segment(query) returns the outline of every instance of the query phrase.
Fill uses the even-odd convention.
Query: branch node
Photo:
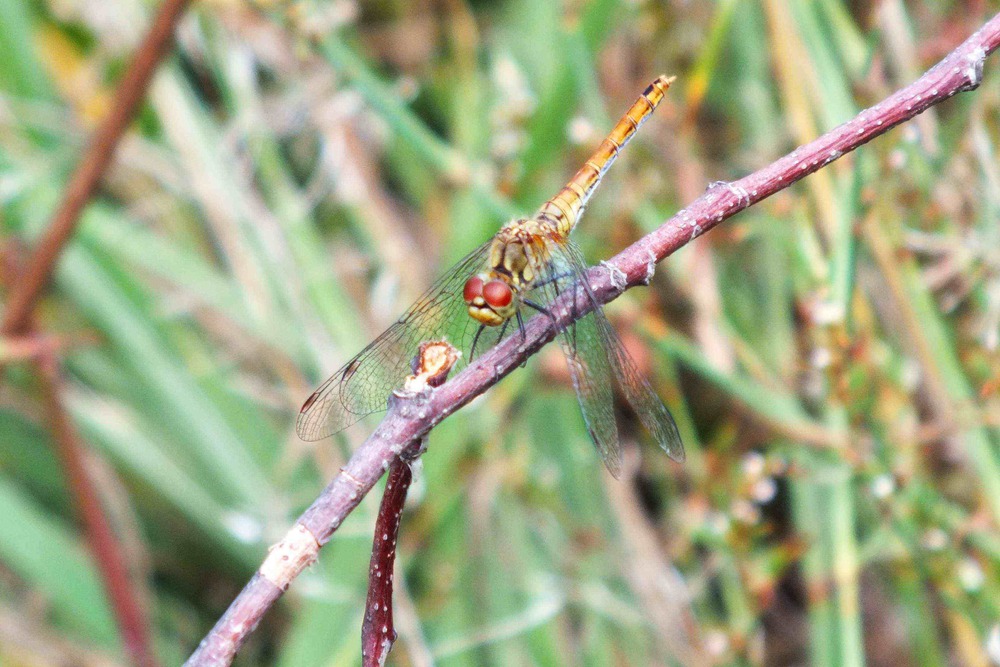
[[[727,182],[723,184],[737,199],[737,200],[733,207],[741,210],[750,206],[752,202],[750,195],[744,187],[732,182]]]
[[[648,258],[645,274],[643,278],[643,284],[648,286],[651,282],[655,272],[658,259],[655,253],[651,247],[644,246]]]
[[[986,50],[980,46],[972,51],[966,56],[967,66],[965,72],[968,84],[961,89],[967,91],[976,89],[980,85],[983,75],[983,69],[985,60],[987,56]]]
[[[461,352],[445,340],[439,341],[427,341],[420,344],[418,353],[414,359],[411,368],[414,373],[406,378],[403,388],[394,392],[398,398],[413,398],[423,394],[430,388],[436,387],[443,383],[453,366],[461,356]]]
[[[606,261],[601,261],[599,265],[608,270],[610,281],[615,290],[620,293],[625,291],[628,285],[628,277],[621,269],[614,264]]]

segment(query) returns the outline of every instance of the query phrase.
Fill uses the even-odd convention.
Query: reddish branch
[[[772,195],[918,114],[962,91],[975,89],[981,81],[985,58],[1000,46],[1000,17],[999,13],[921,78],[847,122],[758,171],[738,181],[714,184],[704,195],[655,230],[587,274],[599,303],[608,303],[630,287],[650,282],[656,263],[736,213]],[[444,418],[482,394],[555,337],[559,329],[572,319],[570,309],[556,301],[552,307],[556,322],[543,314],[526,323],[526,340],[513,336],[483,355],[438,389],[404,399],[391,400],[385,419],[297,523],[322,546],[399,455],[423,437]],[[228,665],[252,629],[282,591],[266,591],[271,584],[256,574],[187,662],[188,666]],[[227,622],[233,608],[242,610],[239,625]]]
[[[123,133],[137,112],[154,71],[169,49],[172,35],[190,0],[165,0],[119,85],[110,111],[96,132],[82,159],[66,187],[62,201],[31,258],[12,286],[0,326],[0,335],[7,337],[29,332],[28,341],[47,341],[33,334],[31,323],[34,305],[49,279],[59,255],[75,229],[81,213],[108,167]],[[146,613],[136,596],[122,550],[109,524],[85,465],[85,452],[63,405],[57,356],[43,344],[38,351],[41,389],[48,419],[69,486],[86,528],[89,546],[101,575],[120,629],[125,649],[131,664],[149,667],[156,665]]]
[[[400,457],[394,460],[390,468],[374,531],[373,547],[369,571],[369,586],[362,632],[362,667],[376,667],[384,664],[397,635],[393,623],[392,605],[393,577],[399,527],[407,493],[412,480],[412,473],[409,462]]]
[[[391,468],[391,461],[405,466],[421,454],[424,440],[422,436],[395,448],[395,453],[373,463],[378,467],[378,474],[358,479],[352,473],[356,455],[278,544],[273,546],[261,567],[188,661],[184,665],[229,665],[247,637],[259,623],[264,613],[280,596],[297,575],[316,559],[320,547],[328,541],[346,514],[353,510],[382,474]],[[414,375],[407,378],[402,389],[389,397],[389,405],[405,404],[404,412],[424,404],[434,388],[441,385],[459,357],[457,350],[445,341],[421,343],[413,362]],[[377,542],[373,551],[372,566],[391,567],[398,522],[393,531],[391,555],[380,551]],[[390,498],[383,504],[382,513],[390,511],[396,502],[401,510],[406,488],[402,488],[402,497]],[[381,646],[377,652],[384,657],[390,646]],[[390,583],[387,598],[392,599]],[[389,610],[383,607],[381,617]]]
[[[47,420],[57,446],[57,453],[70,490],[87,531],[88,543],[101,575],[121,632],[124,646],[132,664],[142,667],[152,667],[158,664],[154,656],[150,637],[146,611],[139,602],[132,585],[132,578],[122,550],[108,522],[86,466],[86,454],[63,404],[57,357],[47,354],[39,362],[39,378]]]
[[[123,133],[131,122],[144,98],[148,85],[157,66],[169,50],[173,33],[190,0],[165,0],[118,86],[110,112],[100,125],[66,187],[62,201],[18,282],[9,297],[0,330],[3,335],[17,334],[24,329],[35,302],[48,282],[59,255],[75,229],[81,213],[108,167]]]
[[[375,526],[369,573],[369,587],[362,630],[362,667],[376,667],[384,665],[397,635],[393,624],[392,601],[394,568],[399,528],[407,494],[413,476],[411,465],[423,452],[426,441],[424,436],[414,451],[408,451],[395,458],[391,464],[386,485]],[[445,341],[422,342],[412,364],[413,375],[405,383],[403,391],[409,395],[442,385],[458,357],[458,351]]]

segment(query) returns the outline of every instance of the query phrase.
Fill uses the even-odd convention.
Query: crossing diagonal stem
[[[627,289],[648,282],[658,262],[733,215],[787,187],[931,107],[959,93],[979,87],[986,57],[1000,46],[1000,14],[996,15],[919,79],[841,125],[761,169],[737,181],[713,184],[705,194],[610,260],[589,270],[588,278],[598,303],[609,303]],[[556,336],[561,326],[586,314],[585,308],[571,309],[557,300],[550,309],[555,316],[539,315],[526,322],[524,338],[513,336],[481,356],[439,388],[407,398],[391,400],[386,416],[338,475],[297,522],[296,528],[308,531],[320,547],[330,539],[346,515],[356,507],[400,453],[409,453],[436,424],[490,388]],[[189,666],[228,665],[268,608],[279,598],[283,590],[258,573],[254,576],[185,664]]]

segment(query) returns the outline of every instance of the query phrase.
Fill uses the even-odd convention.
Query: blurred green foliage
[[[308,446],[295,438],[292,418],[311,389],[394,319],[433,277],[513,215],[532,211],[564,182],[654,75],[675,72],[680,80],[598,191],[576,236],[593,261],[608,257],[699,195],[708,182],[741,176],[839,124],[918,76],[980,25],[996,2],[643,2],[308,1],[251,6],[221,1],[196,4],[71,245],[37,317],[40,330],[65,340],[66,402],[92,456],[91,469],[146,604],[163,664],[181,662],[366,430]],[[401,528],[395,665],[651,664],[986,665],[990,632],[1000,638],[1000,177],[996,157],[1000,79],[991,59],[981,89],[949,101],[732,220],[664,262],[649,289],[631,291],[608,311],[678,419],[690,459],[679,467],[650,445],[633,415],[620,414],[632,471],[622,483],[608,478],[593,451],[555,346],[435,430]],[[134,0],[0,1],[0,198],[5,265],[17,265],[43,228],[154,7]],[[17,664],[122,662],[118,635],[55,455],[31,367],[1,347],[5,372],[0,403],[0,661]],[[366,500],[253,636],[239,664],[357,665],[375,497]]]

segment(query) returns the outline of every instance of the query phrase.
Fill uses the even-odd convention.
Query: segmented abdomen
[[[589,199],[607,171],[639,127],[652,113],[661,102],[668,88],[675,78],[661,75],[645,90],[614,127],[595,152],[559,193],[543,205],[535,215],[539,218],[546,217],[554,222],[560,234],[567,235],[578,221]]]

